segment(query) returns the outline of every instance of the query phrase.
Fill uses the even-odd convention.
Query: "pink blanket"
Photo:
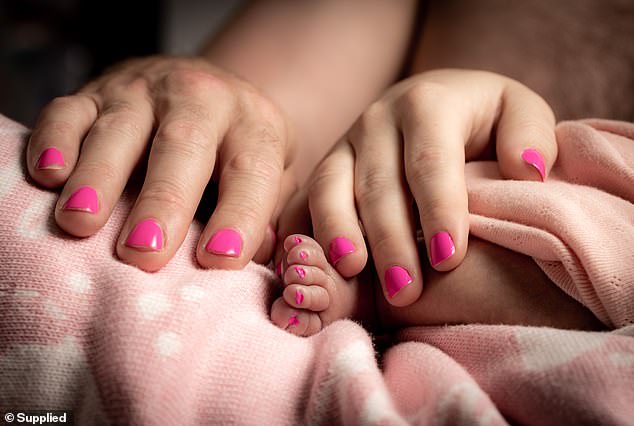
[[[377,355],[370,334],[350,320],[337,321],[312,338],[298,338],[279,329],[268,320],[268,309],[278,286],[270,270],[254,264],[237,272],[203,270],[196,266],[193,254],[201,226],[193,223],[186,241],[170,264],[158,273],[147,273],[117,261],[113,254],[117,234],[133,198],[126,195],[103,230],[88,239],[71,238],[56,228],[51,211],[57,197],[24,181],[23,151],[27,129],[0,116],[0,403],[0,411],[34,409],[72,409],[79,424],[325,424],[339,423],[356,424],[633,424],[634,413],[634,124],[603,121],[561,123],[557,129],[561,145],[559,159],[547,184],[498,180],[495,163],[472,163],[467,166],[473,234],[531,256],[563,290],[589,307],[613,332],[593,333],[529,327],[476,325],[408,328],[399,333],[396,344]]]

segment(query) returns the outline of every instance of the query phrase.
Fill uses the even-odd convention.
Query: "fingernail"
[[[212,236],[206,245],[205,249],[209,252],[220,255],[232,257],[239,257],[241,252],[242,244],[242,239],[237,231],[229,229],[221,229]]]
[[[294,266],[294,269],[299,277],[300,278],[302,279],[305,278],[306,274],[305,270],[302,268],[298,266]]]
[[[65,165],[63,154],[55,148],[50,147],[52,148],[48,148],[42,152],[37,162],[36,167],[39,169],[62,169]]]
[[[442,231],[435,234],[432,238],[430,242],[430,246],[432,266],[436,266],[451,256],[455,253],[455,246],[451,237],[447,232]]]
[[[299,253],[299,255],[302,260],[306,260],[308,257],[308,253],[305,251],[301,250]]]
[[[294,326],[300,323],[297,317],[297,312],[294,312],[289,319],[287,326]]]
[[[329,256],[332,264],[334,265],[345,256],[355,251],[355,247],[351,241],[343,237],[335,237],[331,242],[329,248]]]
[[[282,263],[281,261],[276,265],[275,272],[278,277],[281,277],[281,273]]]
[[[82,186],[75,191],[68,199],[62,209],[69,210],[76,210],[96,214],[99,210],[97,193],[91,186]]]
[[[542,182],[545,181],[546,175],[545,162],[543,157],[541,153],[534,149],[530,148],[524,150],[521,155],[521,157],[524,161],[532,166],[539,172]]]
[[[392,266],[387,269],[384,276],[385,278],[386,287],[388,294],[390,298],[397,294],[401,289],[410,284],[413,280],[407,270],[399,266]]]
[[[304,295],[298,290],[296,290],[295,296],[295,300],[297,305],[301,305],[304,299]]]
[[[126,246],[138,249],[144,251],[160,251],[163,247],[163,237],[162,230],[158,222],[152,219],[146,219],[137,224],[129,235],[125,243]]]
[[[295,245],[297,245],[301,243],[302,243],[303,240],[299,237],[297,236],[296,235],[293,239],[295,243]]]

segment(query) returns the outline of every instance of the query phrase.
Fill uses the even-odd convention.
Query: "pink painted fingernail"
[[[305,251],[301,250],[299,253],[299,255],[302,260],[306,260],[308,257],[308,253]]]
[[[137,224],[129,235],[125,243],[126,246],[141,250],[142,251],[160,251],[163,247],[163,235],[161,227],[157,221],[153,219],[146,219]]]
[[[282,264],[282,263],[281,261],[276,265],[275,272],[278,277],[281,277],[282,270],[281,272]]]
[[[342,237],[335,237],[331,242],[329,246],[329,256],[332,264],[334,265],[345,256],[356,251],[355,247],[351,241],[346,238]]]
[[[388,294],[390,298],[397,294],[401,289],[413,282],[413,279],[405,268],[398,266],[392,266],[387,269],[384,276],[385,278],[386,287]]]
[[[301,305],[304,299],[304,295],[298,290],[296,290],[295,296],[295,300],[297,305]]]
[[[430,242],[431,260],[432,266],[436,266],[451,256],[455,253],[455,246],[451,237],[447,232],[442,231],[435,234],[432,238]]]
[[[302,243],[303,240],[298,236],[294,236],[296,237],[293,237],[293,239],[295,243],[295,245],[297,245],[301,243]]]
[[[294,326],[299,324],[299,321],[297,317],[297,312],[294,312],[289,319],[287,326]]]
[[[540,152],[534,149],[530,148],[524,150],[521,155],[521,157],[524,161],[532,166],[539,172],[542,182],[546,180],[546,174],[545,163],[544,158]]]
[[[209,240],[205,247],[206,251],[219,255],[231,257],[239,257],[241,252],[242,244],[242,240],[239,233],[237,231],[229,229],[220,229]]]
[[[99,210],[97,193],[91,186],[82,186],[75,191],[68,199],[62,209],[69,210],[74,210],[96,214]]]
[[[305,278],[306,274],[305,270],[302,268],[298,266],[294,266],[294,269],[299,277],[300,278],[302,279]]]
[[[43,151],[40,156],[37,162],[36,167],[39,169],[62,169],[65,165],[63,154],[55,148],[51,147]]]

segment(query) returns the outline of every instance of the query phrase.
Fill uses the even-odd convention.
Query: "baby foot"
[[[284,287],[283,295],[274,302],[271,309],[271,318],[274,323],[294,334],[304,336],[313,335],[329,324],[338,319],[347,318],[361,319],[373,305],[373,286],[369,283],[366,288],[360,289],[357,277],[346,280],[330,265],[320,245],[313,239],[304,235],[295,234],[288,236],[284,242],[285,258],[283,262],[282,278]]]

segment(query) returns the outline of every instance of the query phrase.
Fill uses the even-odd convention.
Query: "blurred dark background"
[[[105,3],[86,0],[0,0],[0,113],[26,125],[32,127],[41,108],[54,97],[73,92],[110,65],[126,58],[158,53],[185,54],[194,53],[201,42],[212,34],[244,2],[236,0],[111,0]]]

